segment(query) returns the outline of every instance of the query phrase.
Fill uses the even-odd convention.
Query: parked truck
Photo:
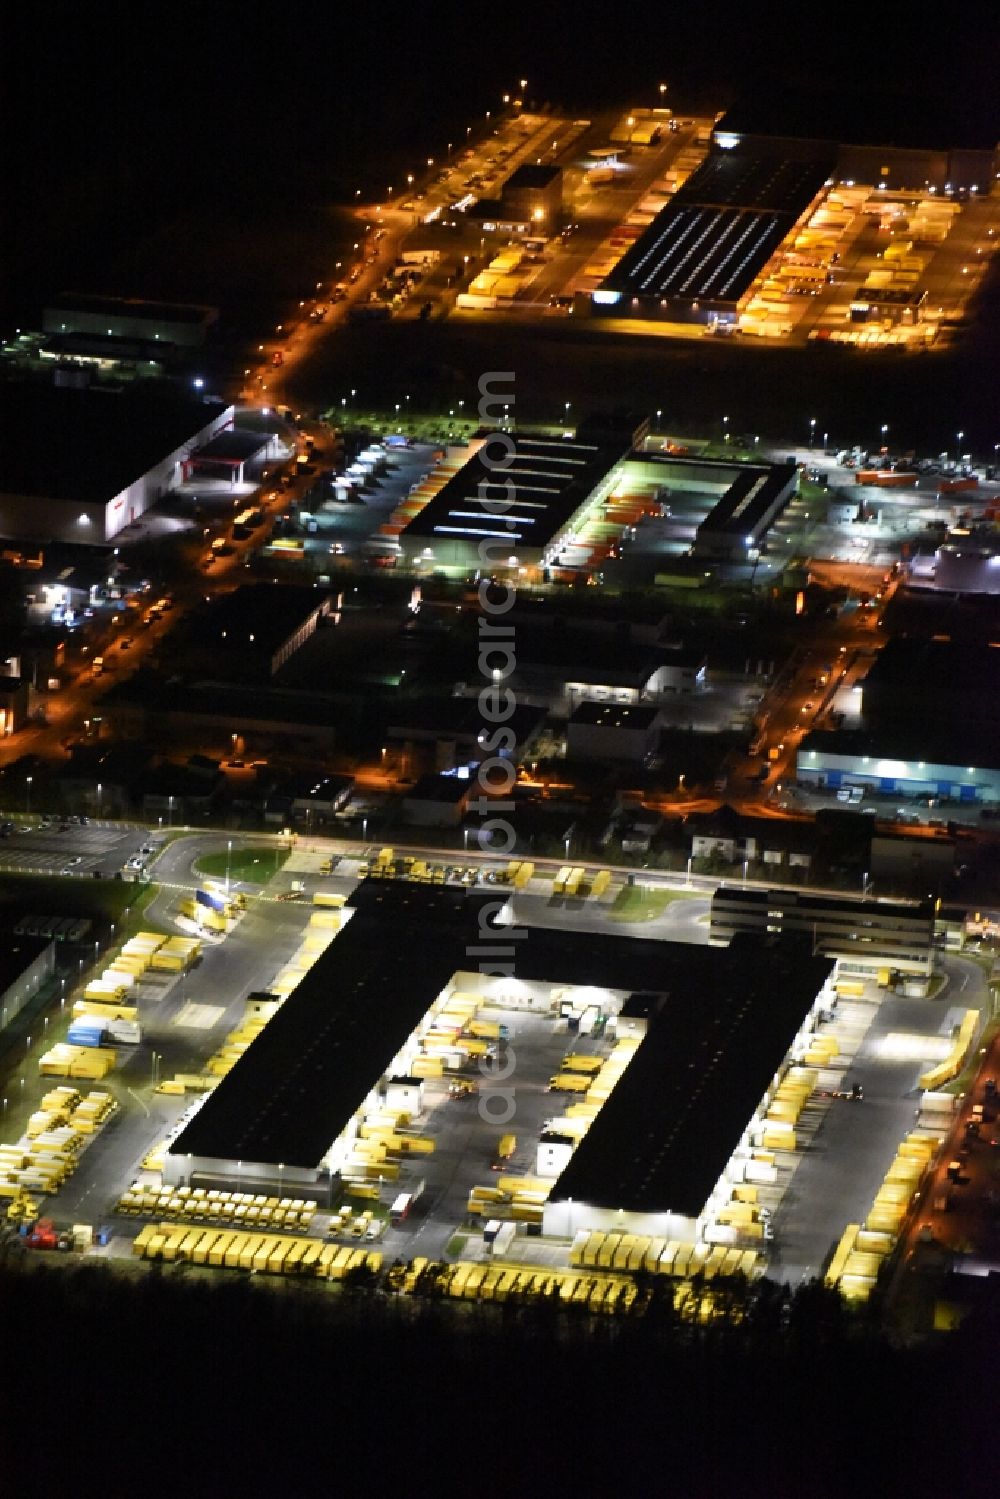
[[[399,1226],[408,1218],[415,1204],[422,1195],[426,1185],[424,1180],[420,1179],[410,1185],[409,1190],[398,1195],[391,1204],[389,1212],[390,1222],[393,1226]]]

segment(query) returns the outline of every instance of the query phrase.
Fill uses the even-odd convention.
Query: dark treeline
[[[45,1483],[75,1495],[289,1495],[310,1481],[322,1495],[363,1490],[413,1495],[502,1490],[511,1495],[769,1495],[772,1499],[899,1494],[933,1473],[936,1488],[957,1498],[986,1491],[990,1412],[981,1374],[996,1343],[997,1306],[942,1341],[903,1347],[886,1340],[870,1312],[855,1317],[821,1287],[734,1289],[729,1305],[708,1326],[659,1296],[640,1320],[576,1317],[554,1306],[442,1304],[432,1297],[399,1299],[355,1287],[266,1282],[173,1269],[128,1275],[96,1266],[19,1262],[0,1269],[0,1321],[4,1348],[0,1397],[0,1493],[41,1492]]]

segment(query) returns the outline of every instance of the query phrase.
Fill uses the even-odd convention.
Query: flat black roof
[[[505,449],[490,440],[452,477],[402,533],[405,538],[468,539],[472,543],[489,536],[542,549],[570,519],[610,470],[631,451],[631,441],[623,439],[620,445],[597,444],[528,433],[505,434]],[[507,437],[515,448],[508,460]],[[503,511],[498,508],[505,500],[511,502]]]
[[[695,205],[755,209],[789,214],[795,219],[827,181],[835,165],[835,151],[815,159],[794,159],[754,152],[732,150],[710,155],[675,194],[671,202]]]
[[[439,992],[462,964],[480,900],[462,892],[395,882],[364,882],[351,897],[354,915],[310,969],[230,1073],[226,1075],[173,1145],[172,1153],[315,1169],[341,1130],[382,1075]]]
[[[864,680],[864,688],[884,686],[918,693],[925,699],[943,690],[948,693],[967,692],[981,699],[996,699],[1000,694],[1000,651],[990,646],[961,641],[937,640],[925,637],[897,635],[890,638],[878,653]]]
[[[171,322],[207,326],[218,317],[217,309],[205,305],[182,303],[170,303],[129,298],[75,293],[61,293],[46,303],[46,311],[62,311]]]
[[[561,168],[554,165],[521,164],[507,180],[502,190],[505,195],[510,189],[544,189],[561,176]]]
[[[200,648],[223,652],[234,650],[257,656],[273,654],[328,601],[328,593],[312,587],[270,582],[241,584],[231,593],[216,595],[198,608],[185,624],[184,637]]]
[[[573,712],[569,720],[570,726],[579,725],[605,728],[635,730],[648,729],[655,724],[659,711],[658,707],[647,705],[612,704],[594,701],[586,701],[579,704]]]
[[[0,493],[20,494],[69,503],[107,503],[226,412],[224,403],[196,401],[179,394],[175,387],[143,379],[118,390],[58,387],[34,381],[0,381],[0,427],[5,435],[0,447]]]
[[[856,917],[860,920],[868,920],[875,916],[882,920],[921,921],[933,925],[934,901],[897,902],[846,897],[813,895],[783,888],[761,890],[723,884],[718,887],[713,896],[751,908],[780,909],[785,912],[796,911],[818,916],[834,912],[839,915]]]
[[[744,534],[752,537],[755,527],[776,502],[784,489],[796,482],[796,469],[788,465],[773,465],[766,467],[746,468],[737,474],[732,484],[697,528],[699,532]]]
[[[974,746],[970,743],[969,726],[953,716],[943,715],[938,708],[935,716],[924,721],[887,723],[884,727],[866,729],[812,730],[799,743],[797,757],[799,768],[808,770],[807,760],[810,750],[825,756],[838,756],[858,760],[857,772],[878,775],[878,760],[885,759],[903,762],[904,770],[893,768],[892,775],[908,774],[912,780],[933,779],[933,768],[938,765],[966,771],[971,755],[976,769],[1000,770],[1000,744],[990,742],[978,733]],[[867,756],[871,765],[863,763]]]
[[[745,94],[725,113],[718,129],[755,137],[801,137],[848,144],[936,150],[995,149],[997,136],[995,104],[989,90],[950,88],[943,84],[930,91],[909,77],[905,68],[886,78],[884,68],[877,88],[870,88],[867,80],[844,78],[841,69],[812,68],[806,85],[797,85],[783,76],[780,87],[760,87],[756,76]]]
[[[33,963],[50,947],[52,939],[48,938],[16,935],[8,931],[4,933],[3,941],[0,945],[0,995],[6,994],[7,990],[17,981],[29,966]]]
[[[476,698],[451,697],[424,699],[402,705],[388,723],[387,733],[396,739],[411,734],[428,739],[435,736],[454,739],[468,747],[476,744],[491,730]],[[547,709],[519,702],[505,724],[512,731],[518,744],[523,744],[536,732],[547,715]]]
[[[420,777],[406,793],[405,798],[406,802],[421,801],[459,803],[475,789],[471,780],[443,774],[429,774]]]
[[[737,936],[726,949],[651,942],[647,945],[662,953],[659,990],[666,992],[665,1004],[650,1022],[645,1038],[552,1190],[551,1202],[575,1201],[630,1212],[670,1212],[697,1217],[811,1005],[834,967],[832,960],[812,957],[810,938],[805,938]]]
[[[197,449],[190,457],[202,461],[242,461],[255,456],[267,446],[272,439],[272,434],[265,432],[257,432],[246,428],[230,427],[216,434],[205,444]]]

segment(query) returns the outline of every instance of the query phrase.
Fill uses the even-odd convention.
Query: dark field
[[[866,353],[833,347],[765,348],[756,343],[702,341],[696,346],[665,339],[605,333],[586,322],[569,319],[536,324],[407,321],[347,327],[333,334],[315,359],[288,383],[300,405],[320,409],[335,402],[346,387],[357,387],[360,407],[389,407],[409,394],[412,410],[434,412],[465,401],[467,411],[476,402],[479,376],[486,371],[513,370],[515,377],[515,416],[524,421],[561,421],[567,399],[574,415],[621,405],[647,412],[662,409],[664,430],[718,438],[723,413],[733,435],[759,433],[764,441],[807,443],[811,416],[832,445],[878,444],[881,423],[889,422],[895,449],[918,445],[922,453],[954,448],[956,431],[964,431],[964,449],[982,452],[993,448],[1000,405],[991,373],[995,362],[987,314],[996,307],[996,293],[961,346],[918,354]]]

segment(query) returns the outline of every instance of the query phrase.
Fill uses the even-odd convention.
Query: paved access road
[[[918,1078],[930,1060],[940,1058],[934,1046],[949,1037],[959,1008],[976,1008],[987,1015],[990,1001],[983,972],[976,964],[956,956],[941,960],[947,982],[935,999],[916,999],[888,993],[877,1004],[867,1003],[871,1021],[839,1085],[843,1089],[860,1082],[865,1096],[860,1104],[836,1099],[826,1108],[807,1144],[774,1219],[775,1239],[770,1248],[768,1275],[791,1284],[819,1275],[848,1223],[864,1223],[899,1143],[914,1126],[920,1095]],[[926,1037],[930,1047],[922,1060],[918,1040],[907,1055],[899,1039]]]

